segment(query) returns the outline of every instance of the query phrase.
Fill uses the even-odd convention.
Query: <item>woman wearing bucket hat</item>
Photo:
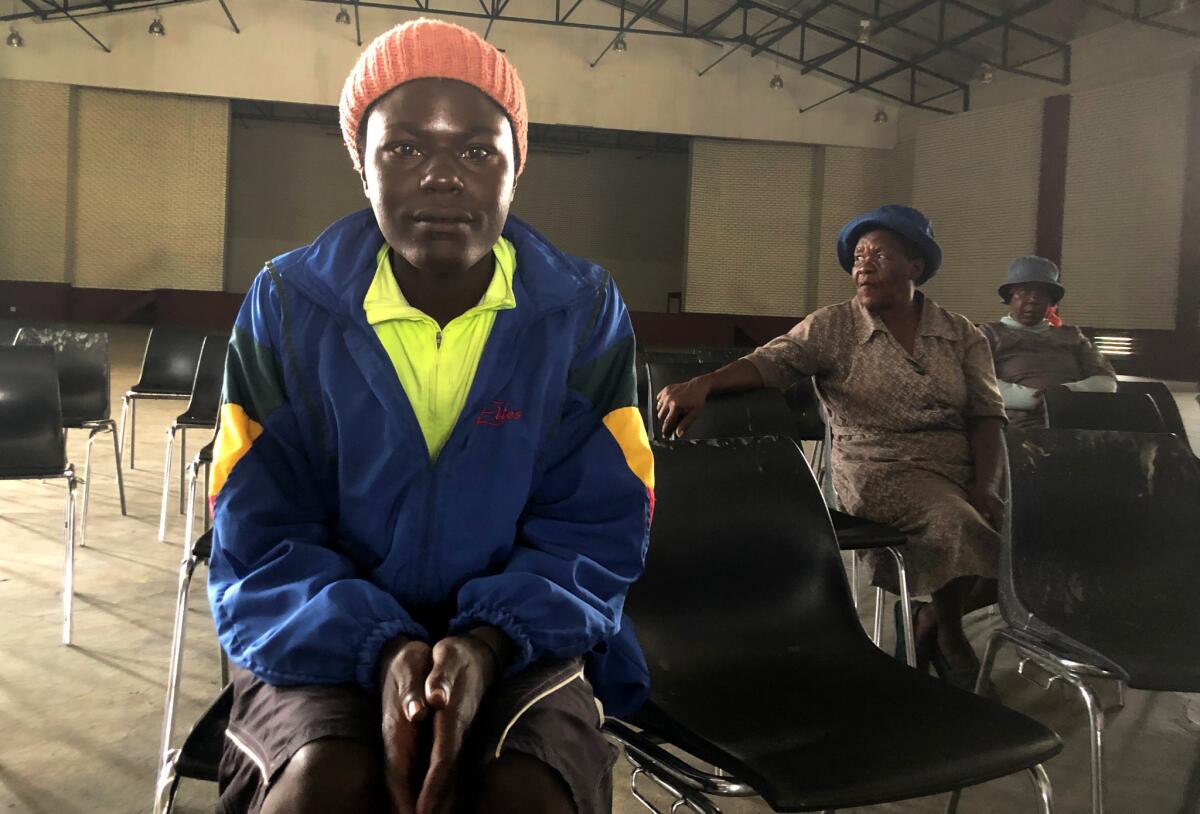
[[[1011,425],[1019,427],[1043,426],[1045,419],[1041,395],[1048,387],[1063,386],[1076,391],[1115,392],[1117,388],[1115,372],[1110,364],[1091,344],[1078,328],[1067,326],[1053,328],[1047,314],[1065,296],[1058,267],[1050,260],[1035,256],[1022,256],[1010,262],[1005,282],[997,289],[1002,300],[1009,308],[1009,313],[999,321],[981,326],[992,350],[999,387]]]
[[[368,46],[346,80],[340,107],[343,137],[371,208],[342,218],[308,246],[270,261],[247,295],[232,335],[211,491],[215,517],[209,592],[220,640],[232,663],[233,702],[220,769],[220,811],[301,814],[338,811],[420,814],[475,810],[594,814],[610,811],[613,748],[603,737],[597,698],[616,714],[634,710],[647,689],[647,668],[621,606],[643,567],[653,496],[653,461],[636,404],[632,326],[616,285],[600,267],[563,253],[509,212],[517,179],[528,160],[526,98],[519,77],[504,55],[469,30],[437,20],[415,20],[384,33]]]
[[[996,575],[1002,505],[997,493],[1000,466],[999,445],[1004,416],[988,346],[980,332],[964,317],[945,311],[917,290],[940,269],[942,253],[927,219],[915,209],[891,205],[857,217],[843,227],[837,245],[839,262],[855,281],[854,299],[815,311],[786,334],[716,372],[659,392],[658,411],[666,431],[684,432],[711,393],[771,386],[783,389],[800,377],[813,375],[831,424],[833,481],[842,507],[855,515],[901,528],[909,538],[905,553],[912,592],[933,594],[932,613],[920,612],[915,623],[919,657],[925,664],[932,656],[943,678],[963,686],[971,685],[979,663],[961,627],[964,604],[980,579]],[[880,558],[869,556],[874,584],[896,591],[893,572]]]

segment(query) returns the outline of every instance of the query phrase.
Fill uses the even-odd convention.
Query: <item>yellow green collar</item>
[[[363,306],[369,325],[395,319],[429,319],[428,315],[408,303],[395,278],[390,260],[389,245],[385,242],[381,247],[377,256],[377,270],[363,302]],[[461,316],[466,317],[482,311],[513,309],[516,304],[512,286],[516,263],[516,250],[512,243],[500,236],[492,250],[495,260],[495,269],[491,282],[478,304],[467,311]]]

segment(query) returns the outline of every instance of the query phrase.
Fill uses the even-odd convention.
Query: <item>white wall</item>
[[[718,137],[881,147],[891,147],[895,137],[895,107],[865,94],[846,95],[801,116],[796,106],[810,104],[836,90],[829,82],[784,68],[786,87],[775,92],[767,87],[776,65],[766,58],[750,59],[743,49],[701,78],[697,72],[723,51],[700,41],[629,34],[627,53],[609,53],[595,69],[588,65],[612,38],[605,32],[497,22],[489,39],[507,50],[527,86],[532,121]],[[151,11],[90,17],[86,25],[113,50],[107,55],[68,21],[19,24],[27,47],[0,49],[0,77],[207,96],[335,104],[345,77],[359,52],[352,27],[334,24],[335,6],[294,0],[256,0],[231,4],[242,33],[235,35],[216,1],[163,8],[167,37],[153,37],[146,33]],[[364,42],[413,14],[363,8],[362,15]],[[594,0],[584,0],[573,20],[617,22],[618,9]],[[507,13],[518,15],[536,5],[544,14],[548,0],[512,0]],[[889,113],[890,124],[875,126],[872,114],[881,107]],[[480,21],[450,18],[482,32]],[[476,2],[463,6],[478,11]]]

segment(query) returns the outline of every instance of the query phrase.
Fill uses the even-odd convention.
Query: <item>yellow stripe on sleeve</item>
[[[249,449],[252,444],[263,432],[262,426],[249,418],[242,406],[232,403],[222,404],[219,430],[214,444],[213,461],[209,492],[210,500],[214,500],[222,488],[234,466]]]
[[[644,424],[636,406],[628,406],[611,411],[604,418],[602,422],[620,446],[630,470],[640,479],[647,489],[653,491],[654,487],[654,462]]]

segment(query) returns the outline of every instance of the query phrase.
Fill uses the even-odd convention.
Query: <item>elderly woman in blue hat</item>
[[[833,479],[841,504],[851,514],[901,528],[908,537],[909,584],[914,593],[933,595],[914,620],[919,658],[926,664],[930,658],[944,679],[965,686],[973,681],[979,662],[962,629],[963,610],[996,573],[1002,503],[998,495],[1001,431],[1005,418],[988,343],[967,318],[944,310],[917,289],[937,273],[943,257],[928,220],[916,209],[890,204],[846,223],[838,238],[838,261],[854,280],[855,296],[848,301],[816,310],[788,332],[718,371],[660,391],[656,405],[666,433],[684,434],[710,394],[768,386],[785,389],[801,377],[813,375],[831,425]],[[896,592],[894,571],[881,559],[868,555],[873,583]]]
[[[1117,388],[1115,372],[1110,364],[1091,344],[1078,328],[1066,326],[1052,327],[1047,318],[1050,308],[1058,304],[1065,294],[1058,267],[1050,260],[1035,255],[1015,258],[1009,266],[1005,282],[997,291],[1010,312],[999,321],[981,327],[991,347],[999,386],[1010,422],[1014,426],[1043,426],[1045,421],[1041,395],[1047,389],[1061,385],[1074,391],[1115,392]]]

